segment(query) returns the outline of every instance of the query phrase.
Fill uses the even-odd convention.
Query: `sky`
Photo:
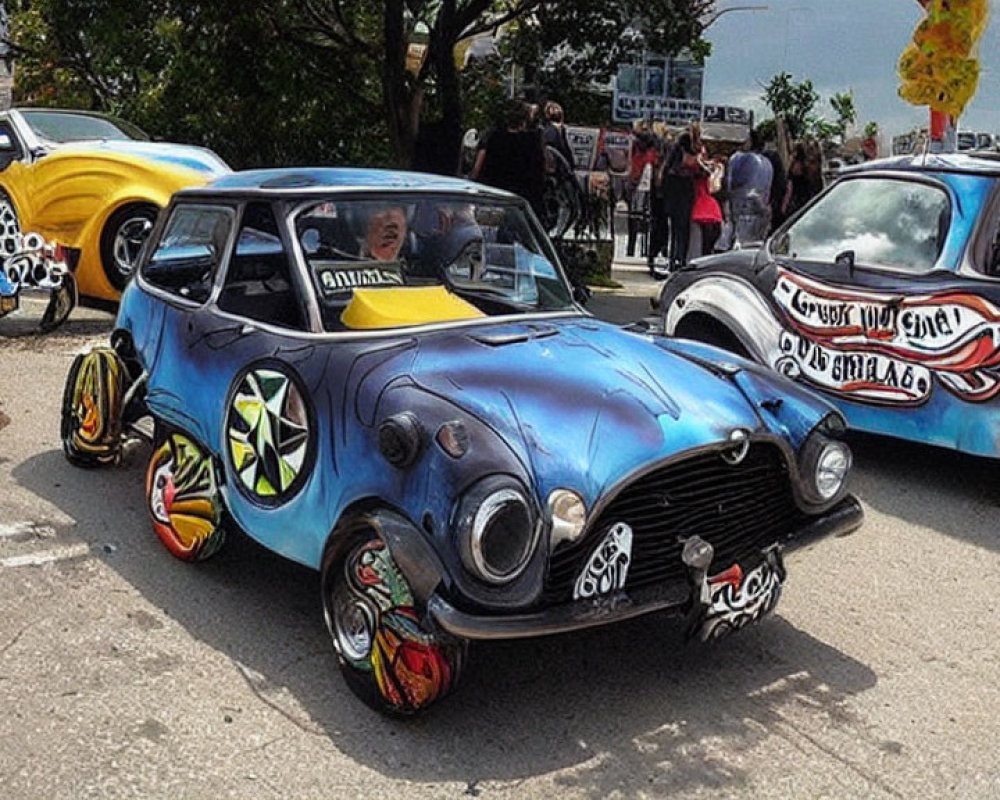
[[[886,138],[927,124],[929,115],[926,107],[912,106],[898,97],[897,62],[924,13],[916,0],[719,0],[716,8],[766,4],[767,10],[726,12],[708,29],[706,37],[712,44],[712,54],[705,67],[703,102],[754,108],[758,120],[769,116],[760,98],[771,77],[784,70],[792,74],[797,82],[809,77],[822,97],[816,109],[832,121],[834,115],[827,99],[835,92],[853,91],[859,127],[874,119]],[[1000,135],[1000,0],[991,0],[990,23],[978,45],[981,71],[979,89],[960,120],[959,129],[983,130]]]

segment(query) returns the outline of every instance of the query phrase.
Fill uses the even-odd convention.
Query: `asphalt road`
[[[873,439],[855,439],[854,489],[864,500],[868,521],[854,536],[826,541],[789,559],[790,579],[775,617],[714,646],[683,646],[677,624],[654,616],[577,635],[478,647],[459,691],[423,718],[401,722],[379,718],[356,701],[339,677],[321,619],[316,575],[237,538],[212,560],[194,567],[175,561],[159,546],[145,515],[142,485],[148,447],[130,447],[122,466],[93,472],[70,467],[61,456],[56,425],[64,378],[74,352],[103,338],[111,317],[85,309],[54,335],[35,337],[23,320],[0,320],[0,719],[0,795],[4,798],[90,798],[573,797],[1000,798],[1000,730],[998,465],[944,451]],[[655,286],[628,274],[629,296],[600,294],[591,307],[616,320],[644,314]]]

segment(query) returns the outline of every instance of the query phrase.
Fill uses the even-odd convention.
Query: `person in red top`
[[[721,166],[710,160],[699,158],[699,170],[694,177],[694,200],[692,208],[691,223],[699,226],[701,234],[701,255],[707,255],[712,253],[721,233],[723,216],[720,204],[713,195],[721,183]]]

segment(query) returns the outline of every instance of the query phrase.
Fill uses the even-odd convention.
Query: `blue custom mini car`
[[[1000,457],[1000,168],[995,155],[906,156],[869,163],[850,170],[760,246],[702,259],[671,277],[659,298],[665,333],[715,344],[768,366],[823,393],[836,403],[851,428],[942,446],[989,457]]]
[[[77,357],[66,382],[61,433],[67,458],[83,467],[115,463],[124,437],[155,424],[145,492],[154,530],[174,556],[194,562],[221,547],[227,529],[244,531],[269,549],[321,571],[322,608],[347,683],[370,705],[395,714],[416,712],[450,691],[460,676],[468,640],[531,637],[607,623],[658,610],[686,615],[691,635],[712,639],[754,621],[775,608],[785,576],[783,553],[817,537],[852,530],[862,522],[861,506],[845,489],[851,454],[839,438],[843,420],[826,402],[764,369],[709,347],[631,332],[591,318],[578,306],[551,246],[523,200],[454,179],[394,172],[320,169],[239,173],[178,193],[159,220],[122,302],[110,345]]]

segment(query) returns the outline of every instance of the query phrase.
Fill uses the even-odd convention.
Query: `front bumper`
[[[690,615],[699,609],[693,601],[693,581],[675,580],[659,586],[653,586],[555,606],[535,613],[497,616],[472,614],[457,609],[437,593],[433,594],[427,602],[428,613],[438,626],[456,637],[473,640],[494,640],[527,638],[555,634],[607,624],[659,611]],[[856,530],[863,522],[863,511],[858,499],[849,494],[835,507],[809,524],[775,541],[782,553],[787,553],[829,536],[844,536]]]

